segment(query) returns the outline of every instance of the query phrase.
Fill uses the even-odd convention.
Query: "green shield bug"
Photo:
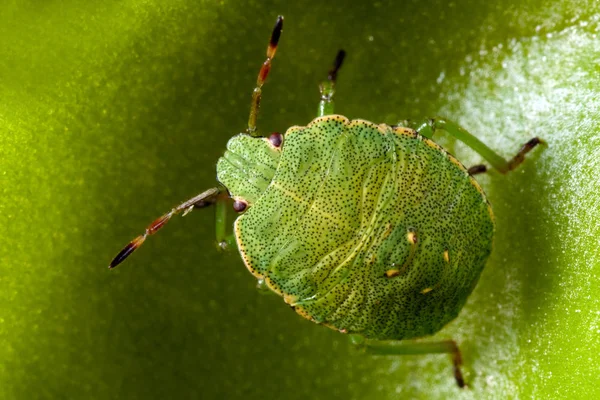
[[[517,167],[529,151],[542,141],[536,137],[530,140],[508,161],[453,122],[439,118],[393,126],[349,119],[333,113],[336,77],[346,54],[340,50],[326,81],[321,84],[318,117],[305,126],[293,126],[283,134],[259,135],[256,126],[262,89],[271,67],[283,26],[283,17],[278,17],[269,42],[266,60],[261,67],[253,94],[247,131],[231,138],[217,165],[218,185],[184,202],[156,220],[116,256],[109,267],[114,268],[175,215],[211,205],[215,205],[217,217],[217,239],[221,247],[238,249],[246,266],[262,285],[281,296],[297,313],[310,320],[351,335],[353,342],[371,354],[412,354],[449,353],[452,359],[456,382],[462,388],[465,384],[460,368],[462,362],[459,348],[453,340],[430,342],[398,342],[434,334],[457,316],[476,284],[492,248],[494,221],[491,207],[483,191],[473,176],[486,171],[484,164],[466,168],[431,139],[436,132],[444,131],[472,148],[499,172],[506,173]],[[232,234],[227,234],[225,213],[231,204],[238,215]]]

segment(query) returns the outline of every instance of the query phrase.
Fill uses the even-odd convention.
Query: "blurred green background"
[[[599,397],[600,299],[599,276],[600,75],[599,4],[593,1],[499,0],[326,2],[149,0],[61,1],[7,0],[0,5],[0,323],[0,399],[90,399],[235,398],[254,399],[543,398],[566,399]],[[345,336],[302,319],[275,296],[262,296],[236,254],[219,254],[214,245],[214,215],[205,209],[174,221],[115,272],[105,268],[117,251],[155,218],[174,205],[215,184],[215,164],[229,137],[245,129],[250,97],[276,15],[285,15],[284,32],[265,92],[258,128],[266,133],[308,123],[316,114],[319,81],[324,78],[338,47],[349,53],[339,77],[336,111],[349,117],[389,123],[439,114],[456,120],[507,158],[534,134],[545,138],[550,146],[533,152],[523,167],[505,177],[493,172],[479,178],[496,210],[497,230],[494,253],[464,311],[436,337],[456,339],[462,347],[469,390],[456,389],[447,356],[369,357],[355,352]],[[438,140],[468,165],[482,161],[476,154],[446,137]]]

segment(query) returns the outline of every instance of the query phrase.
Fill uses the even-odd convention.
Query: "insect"
[[[305,126],[293,126],[283,134],[259,135],[256,125],[263,86],[271,68],[283,27],[281,15],[276,21],[252,97],[247,132],[232,137],[217,164],[218,185],[182,203],[151,223],[143,234],[131,241],[111,262],[109,268],[114,268],[177,214],[186,214],[196,208],[216,206],[217,240],[223,248],[238,249],[245,264],[261,285],[280,295],[297,313],[310,320],[351,335],[353,342],[371,354],[414,354],[447,353],[451,356],[455,380],[460,388],[465,385],[461,369],[461,353],[455,341],[404,341],[434,334],[456,317],[474,288],[492,248],[494,222],[491,205],[473,176],[487,171],[485,164],[467,168],[432,140],[433,134],[444,131],[472,148],[500,173],[507,173],[523,162],[525,154],[543,141],[536,137],[526,142],[512,159],[506,160],[455,123],[439,118],[391,126],[360,120],[350,120],[334,113],[335,83],[346,53],[339,52],[325,82],[321,84],[318,117]],[[226,213],[231,204],[238,215],[231,234],[227,232]]]

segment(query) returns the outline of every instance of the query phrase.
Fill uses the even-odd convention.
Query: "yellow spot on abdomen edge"
[[[391,269],[385,272],[385,276],[386,278],[390,278],[395,277],[400,275],[400,270],[398,269]]]

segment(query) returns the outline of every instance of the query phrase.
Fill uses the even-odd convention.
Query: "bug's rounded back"
[[[460,163],[433,142],[406,128],[396,128],[334,115],[316,119],[306,127],[291,127],[285,135],[283,151],[272,181],[253,206],[236,220],[235,227],[239,249],[246,264],[253,274],[262,279],[301,314],[310,319],[344,331],[361,333],[368,337],[383,339],[402,339],[434,333],[457,315],[474,287],[490,253],[494,226],[490,207],[481,189]]]

